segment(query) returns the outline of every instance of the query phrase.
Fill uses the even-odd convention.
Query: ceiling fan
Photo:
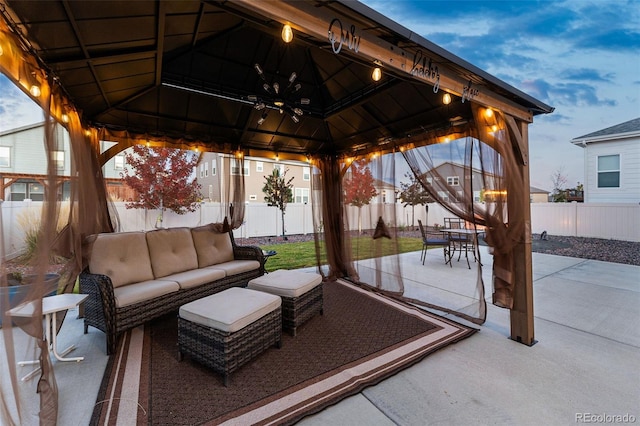
[[[302,85],[295,82],[297,78],[297,74],[292,72],[284,89],[280,85],[277,81],[270,84],[267,81],[262,67],[257,62],[254,66],[257,73],[262,80],[263,95],[250,95],[246,98],[254,104],[256,110],[263,111],[261,116],[257,123],[259,125],[263,124],[266,119],[269,110],[278,110],[280,114],[287,113],[295,123],[299,123],[299,117],[305,113],[300,106],[310,105],[310,99],[304,98],[294,99],[294,95],[301,89]]]

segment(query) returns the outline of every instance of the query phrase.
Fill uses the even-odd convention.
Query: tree
[[[292,182],[294,178],[292,177],[288,180],[286,180],[287,169],[280,177],[280,171],[277,167],[270,176],[265,176],[265,184],[262,190],[265,194],[264,201],[270,206],[276,206],[281,211],[282,229],[282,235],[284,238],[285,234],[284,217],[287,203],[288,203],[293,201]]]
[[[358,226],[359,232],[362,232],[361,225],[361,209],[364,205],[368,205],[371,199],[378,194],[374,186],[374,179],[370,170],[367,166],[366,160],[361,160],[353,163],[350,168],[350,177],[345,180],[345,202],[358,208],[359,215],[358,220]]]
[[[565,187],[568,179],[564,173],[563,168],[561,167],[553,173],[551,177],[553,185],[552,196],[553,202],[567,202]]]
[[[409,182],[401,182],[401,189],[400,198],[403,202],[403,207],[412,206],[412,219],[411,226],[414,227],[415,205],[425,205],[426,203],[434,201],[430,194],[424,190],[421,183],[418,181],[413,173],[407,172],[404,176],[409,179]]]
[[[199,158],[197,154],[190,151],[168,148],[162,148],[148,147],[144,145],[135,145],[132,153],[126,154],[125,159],[128,168],[120,174],[126,185],[136,191],[139,195],[138,200],[131,200],[126,203],[126,208],[145,209],[160,209],[161,213],[158,219],[162,223],[164,210],[168,209],[178,214],[182,214],[195,211],[199,206],[201,184],[197,183],[194,171]]]

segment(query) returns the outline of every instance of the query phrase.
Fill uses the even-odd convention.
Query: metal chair
[[[421,254],[421,259],[423,266],[425,262],[427,250],[429,246],[433,247],[437,247],[439,246],[443,247],[443,251],[445,263],[449,262],[448,255],[450,258],[450,244],[449,240],[445,235],[440,232],[436,233],[430,233],[426,231],[420,219],[418,219],[418,224],[421,232],[423,244]]]
[[[471,251],[474,255],[474,261],[476,261],[475,248],[475,239],[473,235],[469,234],[462,234],[450,233],[449,236],[450,246],[449,250],[450,254],[449,262],[451,265],[451,260],[457,250],[458,252],[458,260],[459,262],[463,251],[464,251],[468,266],[470,270],[470,264],[468,256],[468,252]],[[456,217],[447,217],[449,218],[444,218],[445,228],[450,229],[466,229],[466,225],[463,219]]]

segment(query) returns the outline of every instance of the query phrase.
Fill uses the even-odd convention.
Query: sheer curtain
[[[473,120],[453,124],[450,128],[415,135],[384,151],[368,152],[358,157],[325,157],[316,159],[314,174],[314,218],[317,238],[316,245],[320,270],[329,269],[325,275],[330,279],[343,277],[426,307],[453,314],[478,324],[486,320],[485,286],[483,280],[482,261],[477,243],[474,248],[476,259],[476,278],[466,283],[443,283],[426,269],[424,274],[412,275],[416,265],[407,268],[405,263],[411,261],[411,253],[398,256],[401,239],[401,205],[397,202],[392,188],[399,188],[403,171],[408,168],[427,193],[452,214],[465,220],[470,226],[483,231],[493,259],[492,283],[494,304],[508,308],[513,306],[513,249],[523,232],[524,222],[513,218],[525,217],[517,211],[524,205],[520,200],[526,192],[512,145],[512,137],[501,113],[470,103]],[[355,185],[353,167],[366,167],[375,181],[376,195],[366,203],[349,204],[349,190]],[[454,166],[463,173],[458,181],[449,179],[447,171]]]

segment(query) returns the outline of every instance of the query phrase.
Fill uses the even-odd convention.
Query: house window
[[[204,178],[204,164],[201,164],[200,167],[200,178]]]
[[[211,174],[212,176],[216,176],[217,174],[217,166],[216,161],[214,158],[211,163]]]
[[[203,164],[204,168],[204,176],[205,178],[208,177],[209,173],[208,166],[208,162],[204,162]]]
[[[64,166],[65,164],[64,159],[65,155],[64,151],[52,151],[51,153],[51,157],[55,167],[58,170],[64,170]]]
[[[459,186],[459,177],[457,176],[448,176],[447,179],[447,185],[452,186]]]
[[[474,201],[476,202],[480,202],[481,200],[481,191],[474,191],[473,193]]]
[[[386,192],[384,189],[382,192],[382,203],[386,203],[387,201]]]
[[[303,167],[303,181],[310,181],[310,167]]]
[[[241,174],[241,170],[240,168],[241,162],[235,158],[231,158],[231,174],[233,175],[237,175]],[[242,174],[246,176],[250,175],[249,170],[249,160],[244,160]]]
[[[443,201],[449,201],[449,196],[447,192],[445,191],[438,191],[438,198],[442,200]]]
[[[309,201],[309,189],[307,188],[295,188],[295,200],[294,198],[295,203],[302,203],[307,204]]]
[[[3,167],[9,167],[10,165],[10,148],[8,147],[0,147],[0,166]]]
[[[29,198],[33,200],[34,201],[44,201],[44,188],[42,184],[38,183],[29,183],[28,186]]]
[[[275,170],[279,170],[279,175],[282,176],[284,175],[285,169],[284,164],[282,164],[274,163],[273,168]]]
[[[26,183],[16,182],[18,183],[13,183],[11,186],[11,201],[21,201],[25,199],[26,197],[27,184]]]
[[[114,156],[114,169],[117,170],[122,170],[124,169],[125,161],[125,155],[121,154]]]
[[[606,156],[599,156],[597,160],[598,184],[598,188],[616,188],[620,187],[620,155],[608,155]]]
[[[261,161],[256,161],[256,172],[263,172],[264,170],[264,163]]]

